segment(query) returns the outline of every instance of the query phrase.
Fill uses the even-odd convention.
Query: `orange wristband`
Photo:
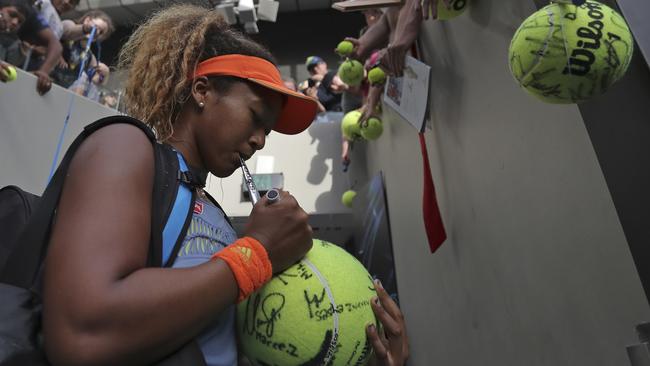
[[[252,293],[264,285],[272,276],[272,266],[265,249],[260,242],[251,237],[245,237],[239,239],[222,250],[214,254],[211,259],[220,259],[226,262],[233,273],[238,284],[239,290],[238,303],[244,300]]]

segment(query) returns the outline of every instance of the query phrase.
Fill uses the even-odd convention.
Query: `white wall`
[[[18,77],[16,81],[8,83],[0,83],[0,187],[11,184],[17,185],[35,194],[41,194],[45,187],[61,130],[62,130],[72,94],[55,84],[45,96],[39,96],[36,91],[36,77],[18,69]],[[115,114],[116,112],[86,98],[73,96],[74,100],[71,117],[68,123],[63,148],[58,159],[62,158],[66,149],[86,124],[102,117]]]
[[[511,36],[522,21],[535,11],[532,1],[508,0],[498,1],[474,1],[468,14],[447,23],[428,22],[422,26],[421,41],[425,61],[432,66],[430,105],[432,120],[426,139],[441,210],[449,238],[437,252],[430,255],[420,214],[422,185],[421,155],[416,131],[389,109],[384,111],[385,133],[377,142],[367,143],[368,175],[384,170],[401,307],[406,317],[412,353],[410,365],[528,365],[590,365],[627,365],[625,346],[636,342],[633,326],[649,317],[650,313],[606,184],[577,106],[550,106],[531,98],[514,83],[507,66],[507,52]]]

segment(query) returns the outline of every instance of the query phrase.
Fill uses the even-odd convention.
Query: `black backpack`
[[[41,300],[40,272],[49,242],[51,224],[62,190],[69,165],[77,149],[90,134],[107,125],[118,123],[127,123],[138,127],[147,135],[154,146],[155,162],[150,246],[148,260],[148,266],[171,266],[178,253],[192,216],[192,209],[196,198],[193,186],[203,186],[196,175],[188,168],[182,156],[168,145],[157,143],[153,132],[140,121],[126,116],[114,116],[101,119],[85,127],[69,148],[41,198],[14,186],[8,186],[0,189],[0,300],[0,366],[11,365],[48,365],[41,344],[40,334]],[[161,366],[194,365],[206,365],[196,341],[192,341],[157,364]],[[214,199],[208,196],[214,204],[221,209]]]

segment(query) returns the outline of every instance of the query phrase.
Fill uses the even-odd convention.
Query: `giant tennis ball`
[[[626,73],[633,53],[633,39],[625,20],[614,10],[598,2],[589,0],[580,6],[553,3],[535,13],[525,20],[515,34],[510,45],[509,58],[510,69],[517,82],[532,95],[546,102],[553,103],[578,103],[603,93]]]
[[[343,205],[349,208],[351,208],[353,204],[354,198],[356,197],[357,193],[353,190],[346,190],[348,191],[344,192],[341,198],[341,201]]]
[[[386,75],[384,71],[379,67],[373,67],[368,73],[368,79],[371,84],[383,84],[386,80]]]
[[[276,276],[263,287],[237,306],[237,331],[244,353],[254,365],[365,365],[373,350],[364,331],[367,324],[377,324],[369,299],[376,295],[370,275],[359,261],[338,246],[315,238],[312,248],[301,261]]]
[[[443,0],[438,0],[437,19],[442,20],[448,20],[456,17],[462,14],[467,8],[470,0],[451,0],[449,9],[445,4]]]
[[[361,128],[358,122],[360,117],[362,113],[358,110],[353,110],[344,115],[341,124],[341,128],[342,134],[345,139],[349,141],[354,141],[361,138]]]
[[[17,72],[14,66],[9,65],[7,68],[7,70],[3,71],[5,74],[7,78],[6,82],[10,82],[16,80],[17,76]]]
[[[374,140],[380,137],[383,132],[383,124],[381,120],[375,117],[370,117],[367,121],[365,125],[361,126],[360,134],[364,139],[369,140]]]
[[[364,70],[363,66],[360,62],[356,60],[348,59],[341,64],[338,70],[338,75],[343,82],[351,86],[355,86],[359,85],[362,81],[364,77]]]
[[[344,56],[348,56],[352,54],[354,49],[354,45],[352,42],[344,40],[337,45],[336,51],[339,55]]]

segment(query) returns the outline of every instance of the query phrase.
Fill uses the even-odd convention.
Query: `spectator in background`
[[[87,69],[73,84],[69,89],[76,93],[76,94],[84,96],[92,100],[99,102],[101,88],[106,85],[110,72],[108,66],[100,62],[97,66]]]
[[[80,0],[36,0],[33,5],[40,16],[47,22],[48,26],[58,40],[61,40],[63,32],[63,26],[60,16],[66,12],[73,10],[78,4]],[[20,62],[26,70],[35,70],[39,69],[46,59],[47,53],[47,47],[37,45],[27,40],[21,43]],[[62,60],[59,57],[59,62]]]
[[[113,91],[103,91],[101,92],[100,93],[100,98],[99,103],[109,108],[116,109],[118,109],[118,103],[119,101],[117,93]]]
[[[306,95],[318,100],[318,87],[319,82],[317,82],[312,79],[309,79],[302,82],[298,88],[300,92]],[[326,108],[318,101],[318,113],[326,112]]]
[[[11,48],[19,41],[17,33],[20,28],[33,11],[26,1],[0,0],[0,61],[8,61],[7,56]]]
[[[377,8],[371,8],[373,9],[368,9],[361,12],[364,16],[366,22],[366,26],[360,30],[360,36],[364,34],[367,30],[380,20],[383,14],[382,10]]]
[[[284,85],[289,89],[294,91],[298,91],[298,89],[296,83],[294,79],[290,77],[284,77],[283,80]]]
[[[63,33],[63,28],[62,21],[60,17],[65,13],[74,9],[79,4],[79,0],[36,0],[34,3],[34,7],[38,12],[47,22],[50,28],[57,38],[61,41]]]
[[[61,46],[55,35],[49,27],[45,19],[36,12],[27,0],[0,0],[0,15],[3,17],[0,20],[0,27],[3,35],[2,50],[4,60],[17,66],[22,68],[20,46],[20,40],[42,45],[45,45],[45,57],[42,65],[33,71],[33,74],[37,76],[37,82],[36,89],[41,96],[51,89],[51,81],[49,74],[54,67],[61,54]]]
[[[321,58],[317,56],[311,56],[307,58],[306,66],[310,74],[310,79],[317,83],[317,95],[320,102],[326,109],[328,111],[341,111],[341,93],[349,89],[349,87],[337,76],[335,71],[329,70],[326,62]]]
[[[62,21],[63,29],[62,41],[78,41],[87,37],[91,32],[94,25],[96,28],[96,38],[99,42],[103,42],[110,37],[114,30],[112,19],[105,12],[98,10],[93,10],[86,13],[80,18],[75,21],[67,19]]]
[[[87,53],[85,52],[91,31],[93,26],[97,28],[95,41],[101,42],[107,39],[111,35],[114,30],[112,20],[104,11],[94,10],[86,13],[81,17],[73,21],[64,20],[64,38],[70,39],[64,42],[63,55],[63,61],[57,68],[53,74],[55,82],[65,88],[69,88],[76,81],[79,76],[79,70],[85,58],[85,67],[91,69],[96,68],[99,62],[91,50]]]

